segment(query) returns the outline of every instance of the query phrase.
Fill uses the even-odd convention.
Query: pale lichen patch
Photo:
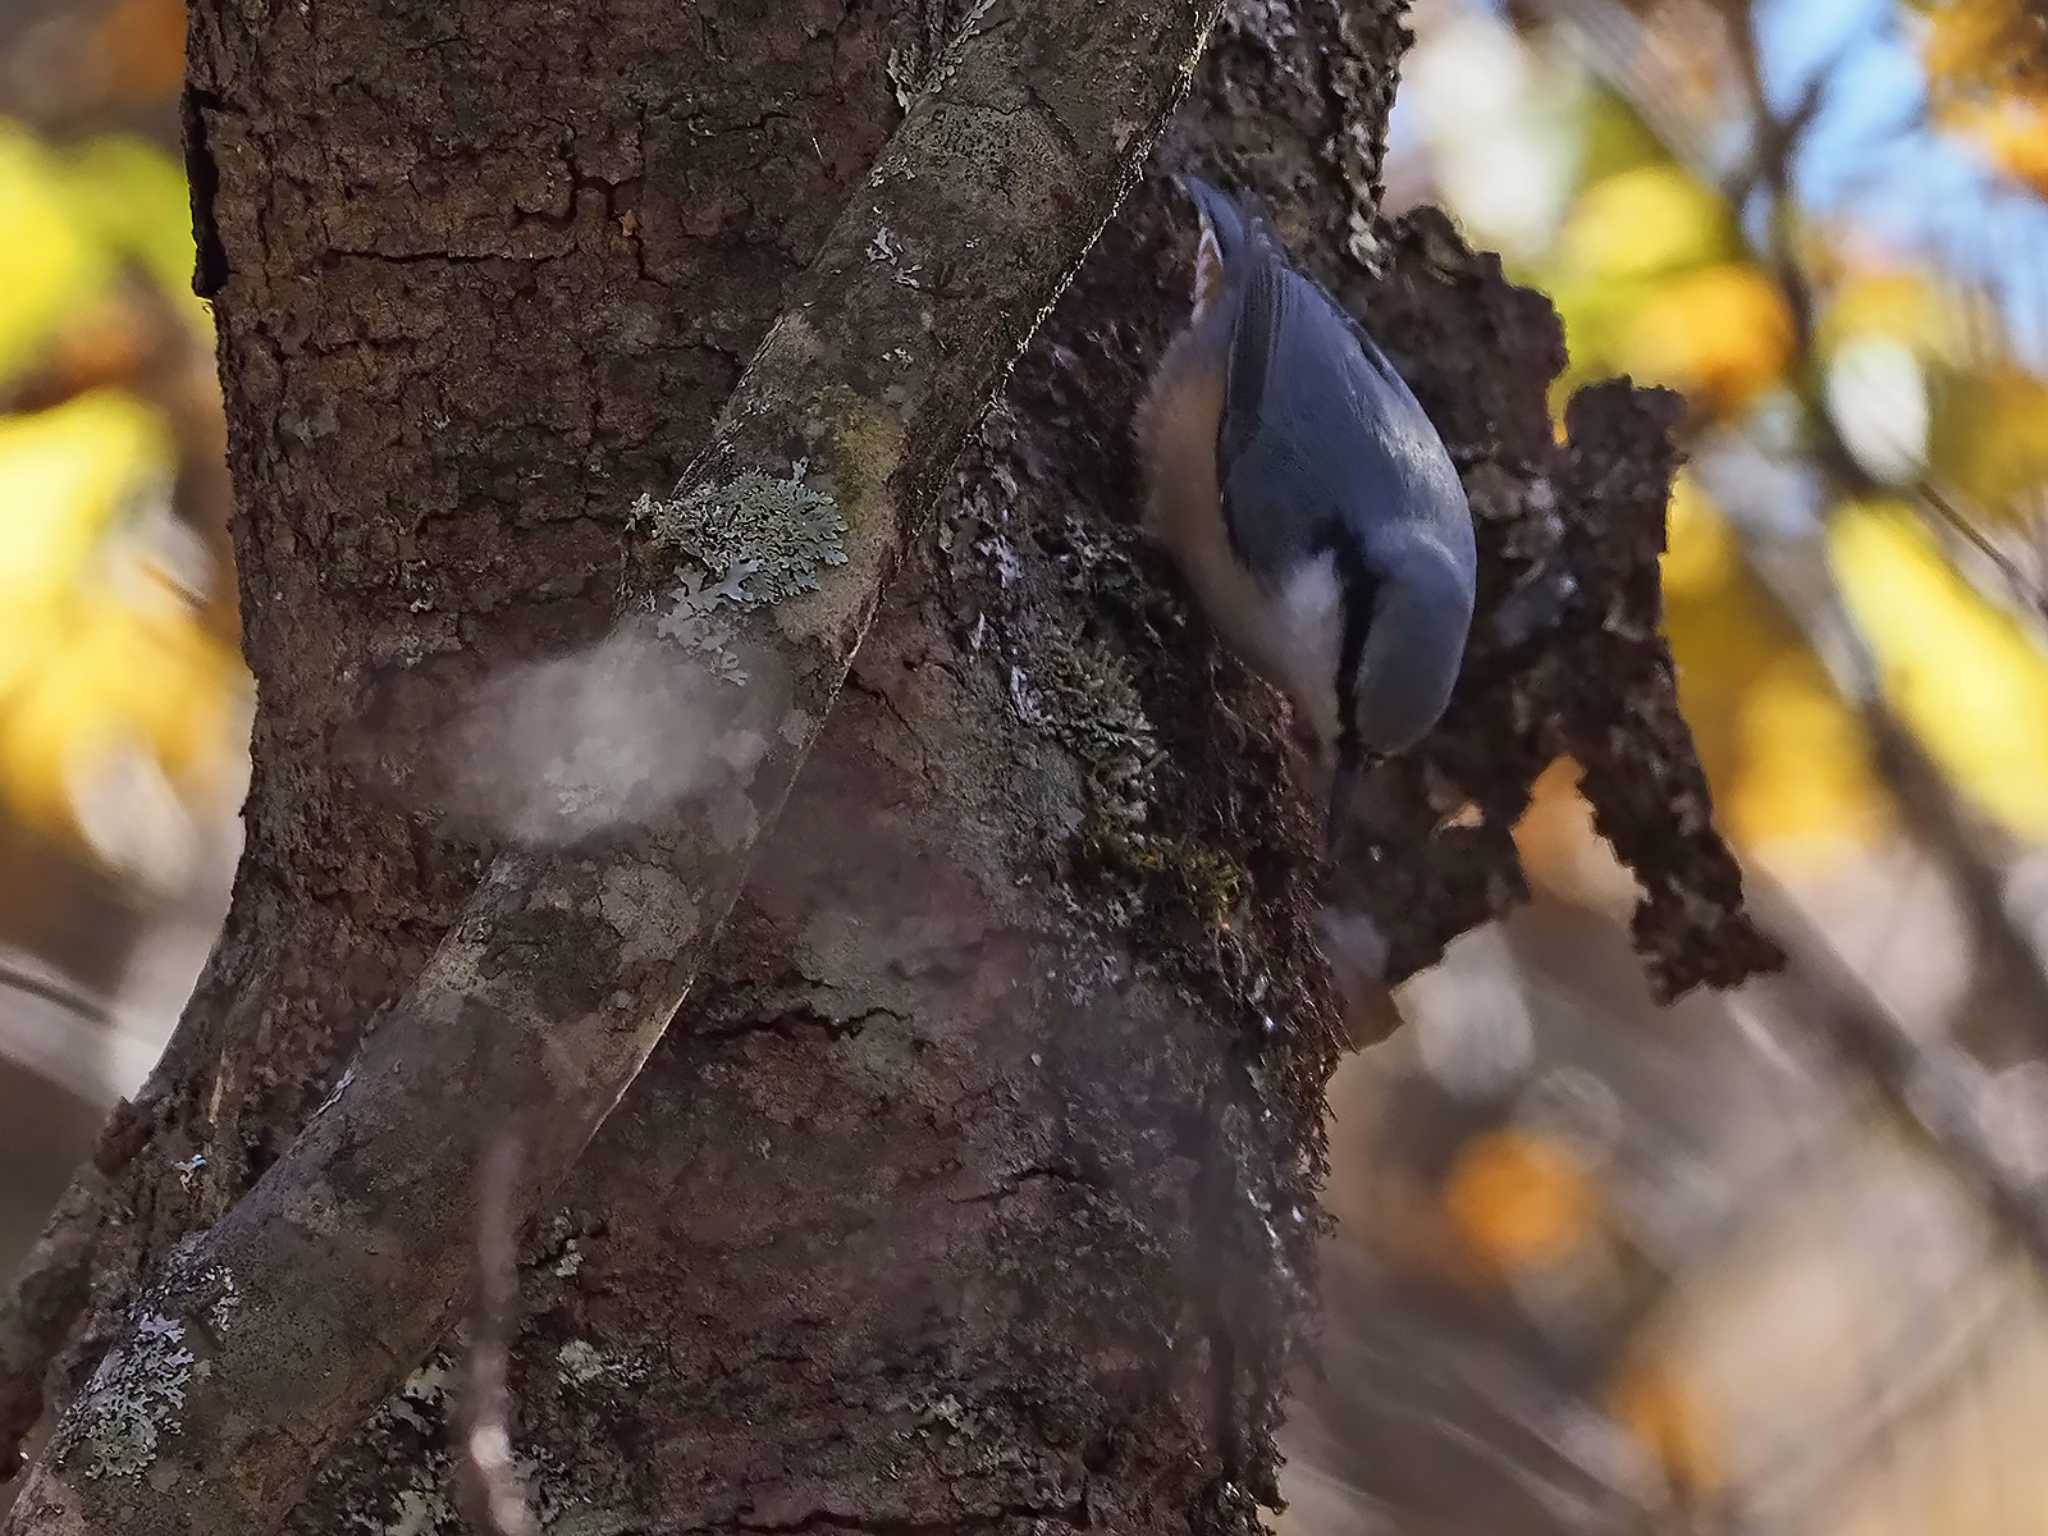
[[[576,1238],[570,1237],[563,1245],[561,1254],[552,1267],[551,1273],[557,1278],[572,1279],[580,1272],[584,1261],[584,1256]]]
[[[644,1360],[603,1350],[583,1339],[571,1339],[560,1347],[556,1354],[557,1373],[564,1386],[577,1387],[638,1385],[648,1378],[651,1369]]]
[[[658,634],[702,655],[716,678],[743,687],[749,679],[732,647],[738,616],[816,589],[823,569],[848,563],[843,537],[848,525],[833,497],[807,482],[808,462],[798,459],[785,477],[748,469],[729,479],[710,478],[665,501],[644,494],[630,511],[629,526],[645,526],[656,541],[682,557],[676,584],[657,623]]]
[[[80,1399],[76,1437],[60,1454],[61,1460],[82,1454],[85,1478],[135,1478],[151,1471],[163,1434],[176,1431],[188,1384],[212,1369],[194,1348],[185,1319],[192,1319],[203,1341],[209,1327],[216,1338],[227,1334],[243,1299],[240,1288],[226,1264],[200,1261],[204,1233],[192,1233],[167,1256],[164,1269],[142,1299],[129,1341],[107,1354]]]
[[[333,1499],[341,1528],[368,1536],[432,1536],[461,1529],[460,1514],[449,1492],[453,1461],[446,1447],[447,1423],[452,1404],[450,1388],[456,1369],[454,1358],[444,1349],[435,1351],[368,1419],[355,1442],[323,1468],[317,1482]],[[342,1493],[366,1465],[378,1467],[389,1475],[391,1481],[357,1503]]]
[[[750,843],[758,836],[760,825],[759,815],[750,797],[736,786],[713,798],[708,807],[709,826],[714,840],[721,850],[730,853]]]
[[[790,746],[801,746],[814,731],[813,717],[806,711],[800,708],[792,707],[785,716],[778,732],[782,740]]]
[[[214,1296],[207,1309],[207,1318],[216,1334],[225,1334],[243,1300],[231,1271],[225,1265],[213,1264],[205,1267],[197,1277],[198,1283],[214,1290]]]
[[[184,1325],[160,1312],[145,1309],[136,1320],[128,1340],[105,1356],[73,1411],[77,1438],[59,1451],[60,1462],[81,1455],[85,1478],[137,1478],[154,1464],[163,1435],[175,1432],[198,1358],[186,1341]]]
[[[657,541],[675,550],[703,572],[719,572],[718,585],[701,591],[743,611],[817,588],[820,567],[846,563],[841,539],[847,525],[832,497],[807,484],[808,462],[797,460],[785,477],[748,469],[729,479],[707,479],[672,499],[658,501],[644,495],[632,510],[633,521],[645,524]]]

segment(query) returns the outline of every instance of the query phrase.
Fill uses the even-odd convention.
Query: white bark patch
[[[723,852],[733,853],[751,843],[758,834],[760,825],[758,813],[750,797],[735,787],[726,791],[713,800],[709,807],[709,824],[713,839]]]
[[[606,1351],[581,1338],[568,1341],[558,1349],[556,1359],[559,1379],[565,1386],[578,1387],[609,1386],[614,1388],[642,1384],[651,1373],[645,1360]]]
[[[628,628],[575,655],[510,669],[487,684],[451,737],[448,755],[456,816],[478,818],[500,834],[529,847],[561,846],[624,825],[646,824],[686,798],[728,785],[735,774],[750,773],[761,753],[740,750],[752,733],[731,729],[741,701],[712,674],[646,633]]]
[[[82,1456],[85,1478],[139,1478],[155,1461],[163,1435],[177,1431],[188,1385],[198,1360],[186,1342],[183,1324],[156,1311],[144,1311],[136,1320],[129,1339],[105,1357],[89,1383],[77,1409],[79,1441],[64,1448],[63,1457]]]

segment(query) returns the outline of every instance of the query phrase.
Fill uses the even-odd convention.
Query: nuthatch
[[[1167,545],[1220,636],[1250,666],[1288,694],[1315,734],[1331,778],[1326,840],[1333,851],[1366,756],[1400,751],[1423,737],[1442,715],[1459,670],[1474,603],[1476,552],[1469,504],[1443,443],[1408,387],[1369,336],[1318,284],[1295,267],[1271,226],[1204,181],[1180,178],[1202,217],[1190,320],[1165,353],[1135,423],[1148,483],[1147,527]]]

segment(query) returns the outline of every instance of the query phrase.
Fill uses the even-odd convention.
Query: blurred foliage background
[[[2048,6],[2017,0],[1420,0],[1396,121],[1389,208],[1435,201],[1560,309],[1572,358],[1554,398],[1617,372],[1683,392],[1689,460],[1672,501],[1664,584],[1682,699],[1757,909],[1795,954],[1787,978],[1658,1010],[1644,991],[1625,937],[1633,896],[1560,764],[1518,831],[1538,899],[1399,993],[1407,1028],[1339,1074],[1322,1340],[1299,1374],[1286,1526],[1303,1533],[1630,1531],[2048,1533],[2048,1474],[2032,1443],[2048,1412],[2048,1309],[2041,1283],[2048,1181],[2048,596]]]
[[[0,12],[0,391],[0,1039],[0,1249],[9,1268],[84,1151],[111,1101],[146,1073],[223,915],[244,784],[251,688],[239,656],[227,518],[229,502],[210,313],[191,293],[193,246],[177,122],[184,39],[184,0],[14,0]]]
[[[1389,209],[1436,201],[1564,315],[1572,363],[1555,396],[1617,372],[1685,394],[1690,459],[1671,506],[1667,617],[1689,720],[1760,903],[1846,968],[1847,992],[1802,962],[1800,981],[1653,1008],[1625,940],[1631,895],[1560,764],[1518,832],[1539,898],[1400,993],[1407,1028],[1347,1066],[1337,1085],[1325,1328],[1300,1375],[1284,1523],[1300,1533],[1600,1530],[2048,1533],[2048,1468],[2032,1447],[2048,1401],[2048,1222],[2048,525],[2048,5],[2021,0],[1415,0],[1416,40],[1396,114]],[[12,0],[0,22],[0,538],[0,1257],[17,1255],[111,1102],[145,1073],[219,924],[237,847],[251,691],[237,656],[221,422],[207,309],[190,296],[191,236],[177,140],[183,0]]]
[[[1565,319],[1572,362],[1556,397],[1615,372],[1682,390],[1690,403],[1693,459],[1674,501],[1666,596],[1688,713],[1713,777],[1725,829],[1776,866],[1817,868],[1873,840],[1898,819],[1857,718],[1863,684],[1843,685],[1820,642],[1853,628],[1878,688],[1974,814],[2022,840],[2048,833],[2048,416],[2048,48],[2029,0],[1949,0],[1945,3],[1552,0],[1506,6],[1420,5],[1422,39],[1407,73],[1400,197],[1446,202],[1477,242],[1500,248],[1517,276],[1551,295]],[[1824,623],[1759,566],[1759,543],[1806,540],[1844,612]]]

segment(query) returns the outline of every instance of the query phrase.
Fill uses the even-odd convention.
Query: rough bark
[[[625,1090],[689,990],[842,683],[881,593],[987,399],[1111,211],[1184,84],[1214,10],[1191,0],[1061,0],[1034,7],[975,6],[932,64],[932,79],[838,218],[738,383],[706,448],[668,500],[640,499],[660,576],[629,579],[626,610],[591,665],[633,694],[637,731],[663,756],[694,748],[701,763],[590,764],[590,741],[535,739],[521,720],[506,751],[532,750],[541,783],[509,786],[518,847],[499,852],[446,938],[306,1128],[256,1185],[161,1276],[58,1431],[17,1506],[31,1529],[246,1531],[274,1526],[338,1437],[357,1424],[440,1334],[471,1265],[468,1205],[490,1141],[513,1119],[527,1155],[513,1210],[535,1212]],[[194,77],[226,87],[190,110],[194,145],[265,131],[279,82],[236,93],[222,57],[197,59]],[[128,1394],[141,1389],[175,1397],[177,1436],[149,1448],[150,1477],[136,1479]],[[224,290],[237,258],[215,220],[222,189],[195,177],[195,218]],[[575,714],[534,723],[553,733],[583,732]]]
[[[1072,1524],[1248,1530],[1274,1487],[1279,1376],[1309,1273],[1322,1087],[1340,1043],[1310,942],[1315,836],[1278,702],[1209,645],[1159,559],[1136,541],[1125,422],[1143,370],[1184,301],[1185,220],[1155,184],[1131,201],[1039,338],[887,601],[700,986],[536,1233],[511,1379],[540,1512],[583,1531]],[[66,1398],[150,1285],[222,1286],[173,1254],[180,1237],[220,1222],[296,1135],[453,923],[489,852],[442,749],[454,711],[504,667],[594,640],[631,565],[618,526],[636,493],[669,485],[897,118],[955,8],[621,4],[600,18],[544,7],[438,7],[391,26],[341,7],[195,11],[199,184],[213,202],[248,645],[262,684],[249,846],[228,931],[168,1058],[108,1155],[96,1240],[38,1295],[86,1314],[52,1382]],[[1536,770],[1569,745],[1657,895],[1643,930],[1672,987],[1758,962],[1655,643],[1655,566],[1670,450],[1656,402],[1616,389],[1575,417],[1572,449],[1551,442],[1542,394],[1561,357],[1554,316],[1431,223],[1380,240],[1371,221],[1401,6],[1235,5],[1164,160],[1230,165],[1265,191],[1306,256],[1356,296],[1359,258],[1391,259],[1379,328],[1444,426],[1481,510],[1488,614],[1502,624],[1440,745],[1383,775],[1373,801],[1388,853],[1355,890],[1404,970],[1520,891],[1505,830]],[[443,1357],[430,1359],[325,1467],[293,1529],[452,1528]],[[180,1406],[144,1393],[123,1403],[134,1452],[102,1470],[148,1487],[187,1453]],[[1550,652],[1557,634],[1634,666],[1605,687]],[[1518,621],[1510,593],[1556,592]],[[1441,825],[1468,798],[1481,824]]]

